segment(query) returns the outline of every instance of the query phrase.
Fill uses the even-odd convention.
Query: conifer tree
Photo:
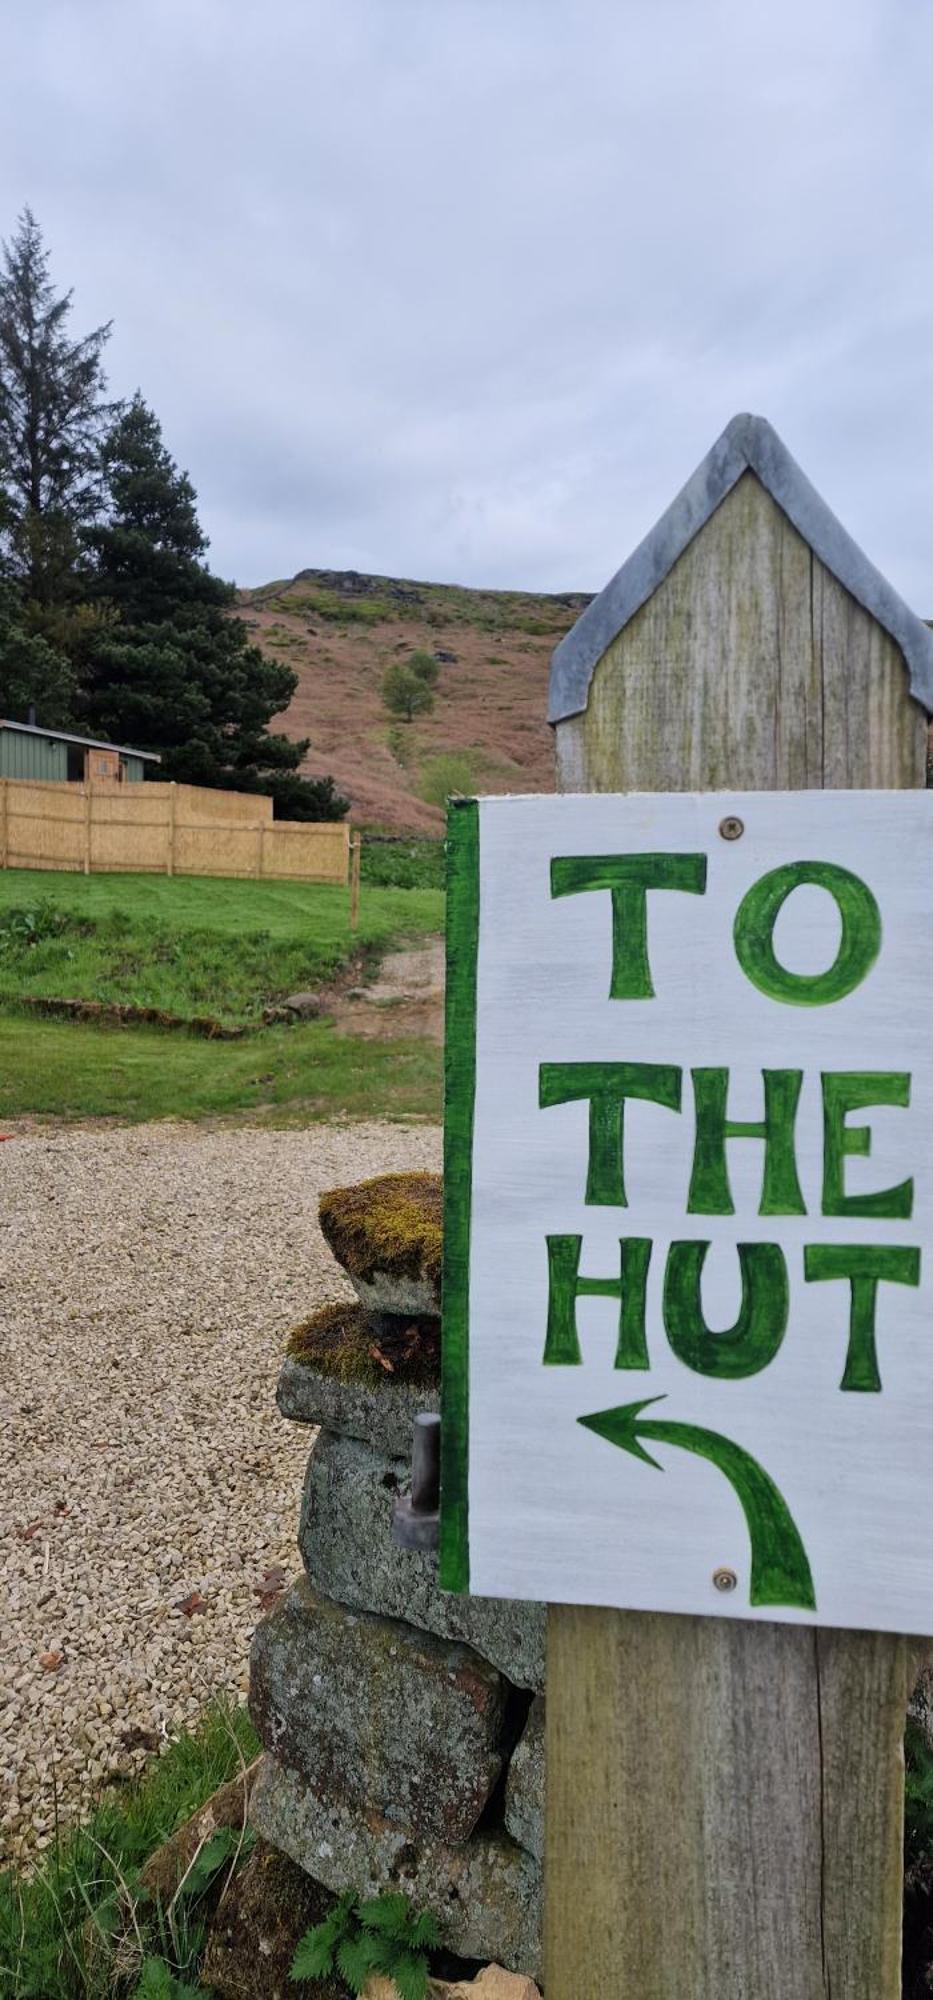
[[[10,586],[0,583],[0,716],[10,720],[27,721],[33,708],[41,725],[51,728],[66,727],[72,722],[76,695],[75,675],[69,660],[24,622],[18,595]]]
[[[115,407],[106,401],[102,354],[110,329],[107,324],[76,340],[69,331],[72,293],[56,294],[39,225],[26,207],[10,243],[4,244],[0,278],[0,486],[4,499],[2,543],[8,566],[26,597],[40,607],[58,603],[76,594],[80,533],[100,505],[99,443]]]
[[[208,544],[198,522],[194,488],[166,450],[157,418],[138,394],[117,419],[103,444],[102,459],[108,502],[107,519],[86,537],[94,562],[94,597],[115,616],[97,631],[82,670],[84,719],[94,731],[161,753],[163,776],[191,783],[268,793],[279,812],[295,818],[340,818],[349,808],[328,779],[307,780],[297,772],[309,744],[267,730],[271,719],[287,707],[298,681],[294,673],[252,644],[244,622],[233,614],[234,588],[211,573],[205,559]]]

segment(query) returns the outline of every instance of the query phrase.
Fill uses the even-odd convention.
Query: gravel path
[[[439,1166],[439,1133],[387,1125],[316,1126],[305,1131],[207,1130],[160,1124],[126,1129],[34,1129],[0,1145],[0,1416],[3,1442],[2,1519],[5,1614],[0,1683],[0,1850],[20,1860],[49,1842],[56,1788],[60,1814],[74,1818],[111,1775],[136,1770],[169,1731],[192,1719],[217,1688],[245,1689],[249,1637],[260,1608],[256,1584],[279,1564],[290,1578],[298,1565],[294,1539],[309,1434],[279,1418],[272,1398],[284,1333],[297,1318],[346,1287],[316,1227],[319,1190],[386,1170]]]

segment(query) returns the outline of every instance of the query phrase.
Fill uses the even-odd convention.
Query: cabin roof
[[[933,632],[916,616],[860,549],[811,484],[770,424],[764,418],[743,413],[733,418],[690,479],[637,548],[556,647],[552,660],[548,719],[553,725],[585,710],[594,668],[606,649],[660,585],[682,553],[744,473],[751,469],[825,566],[900,646],[908,667],[910,693],[929,711],[933,711]]]
[[[22,723],[0,717],[0,731],[9,731],[77,745],[86,748],[96,748],[147,761],[161,763],[161,757],[157,754],[97,739],[91,739],[61,730]]]

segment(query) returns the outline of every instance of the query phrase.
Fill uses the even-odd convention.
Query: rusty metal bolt
[[[720,1567],[714,1571],[712,1581],[718,1592],[729,1593],[737,1587],[738,1579],[735,1571],[727,1567]]]
[[[728,815],[720,821],[718,830],[722,838],[729,841],[738,840],[744,833],[744,822],[738,816]]]

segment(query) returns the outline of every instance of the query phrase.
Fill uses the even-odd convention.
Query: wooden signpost
[[[593,796],[460,803],[451,809],[442,1578],[448,1588],[550,1601],[547,1722],[546,1995],[554,2000],[893,2000],[900,1992],[904,1710],[924,1633],[933,1629],[933,1068],[928,1061],[933,970],[933,799],[924,792],[928,709],[933,707],[933,637],[856,549],[763,421],[737,418],[661,521],[556,651],[551,693],[561,791]]]

